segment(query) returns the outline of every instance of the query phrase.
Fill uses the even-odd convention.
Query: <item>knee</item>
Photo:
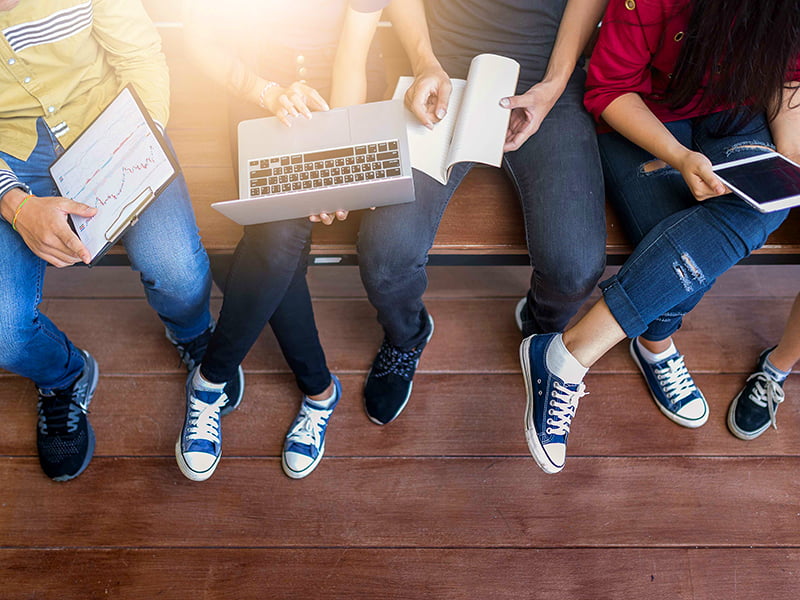
[[[427,253],[415,251],[415,249],[408,246],[395,246],[389,243],[364,245],[359,238],[358,251],[359,268],[363,284],[370,293],[385,293],[402,284],[410,276],[424,270],[427,260]]]
[[[569,263],[567,260],[559,261],[552,265],[536,269],[540,283],[551,290],[566,302],[572,302],[581,301],[590,295],[603,273],[605,266],[605,256],[598,260]]]
[[[258,224],[245,227],[240,249],[257,257],[266,266],[279,267],[291,262],[292,271],[299,258],[307,252],[310,242],[312,223],[306,219],[296,219],[292,220]]]

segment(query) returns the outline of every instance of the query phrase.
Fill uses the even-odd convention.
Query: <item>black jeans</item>
[[[331,377],[317,333],[306,275],[312,223],[306,218],[247,226],[236,250],[226,282],[223,303],[218,322],[202,363],[201,371],[205,378],[216,383],[226,382],[234,377],[239,366],[267,323],[271,326],[286,360],[295,375],[299,387],[305,395],[315,395],[321,393],[330,385]]]

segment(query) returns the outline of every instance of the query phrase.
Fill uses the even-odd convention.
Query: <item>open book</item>
[[[498,105],[501,98],[514,95],[520,67],[513,59],[491,54],[480,54],[472,60],[466,81],[461,79],[452,79],[452,89],[446,117],[429,130],[406,108],[407,128],[412,167],[425,173],[445,185],[453,165],[460,162],[477,162],[499,167],[502,160],[504,143],[511,111]],[[402,99],[415,78],[406,76],[400,77],[393,97]]]

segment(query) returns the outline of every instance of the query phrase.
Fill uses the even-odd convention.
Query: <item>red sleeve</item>
[[[613,100],[627,93],[638,93],[644,97],[652,93],[653,85],[650,67],[655,53],[661,48],[665,19],[663,2],[655,0],[610,0],[606,10],[598,38],[590,59],[586,85],[585,104],[588,111],[599,121],[600,115]]]

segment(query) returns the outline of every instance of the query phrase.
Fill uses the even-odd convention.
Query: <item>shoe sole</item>
[[[655,404],[662,414],[675,423],[684,427],[692,429],[701,427],[707,422],[709,414],[709,408],[707,402],[704,397],[705,407],[705,414],[699,419],[687,419],[676,414],[663,407],[650,387],[645,371],[632,345],[637,342],[633,339],[629,345],[629,352],[645,381],[645,384]]]
[[[768,422],[761,428],[753,432],[746,432],[738,428],[735,423],[735,413],[736,407],[744,389],[743,388],[732,401],[729,408],[727,418],[727,426],[732,435],[742,440],[747,441],[757,438],[765,432],[770,427],[770,422]]]
[[[366,409],[366,397],[364,400],[364,410],[370,421],[377,425],[386,425],[397,419],[403,411],[409,401],[413,387],[413,379],[409,384],[408,392],[404,400],[395,414],[391,419],[385,422],[380,421],[372,417]],[[434,330],[434,323],[433,319],[429,314],[429,321],[431,325],[431,330],[425,341],[426,347],[432,337]],[[371,374],[372,368],[369,369],[366,380],[368,380]],[[417,365],[418,367],[419,360],[418,359]],[[416,365],[415,367],[415,375],[416,373]]]
[[[234,403],[228,402],[220,411],[220,417],[229,414],[238,408],[243,398],[245,386],[245,382],[243,370],[241,366],[239,366],[237,372],[237,376],[239,380],[239,388],[240,392],[238,397]]]
[[[516,324],[520,332],[523,332],[523,324],[522,319],[520,313],[522,308],[527,301],[527,296],[524,296],[516,303],[514,315]]]
[[[77,472],[70,475],[63,475],[51,479],[59,482],[68,481],[77,477],[84,472],[90,463],[95,449],[96,439],[93,429],[87,417],[87,425],[88,445],[86,458]],[[84,354],[85,360],[90,359],[94,362],[93,374],[87,401],[84,408],[87,409],[91,402],[99,381],[99,371],[96,361],[86,351],[80,351]]]
[[[285,460],[285,455],[282,451],[281,458],[281,465],[284,472],[287,476],[295,480],[304,478],[313,472],[323,457],[325,450],[325,442],[323,442],[317,457],[307,468],[302,471],[293,471],[287,464]]]
[[[533,422],[535,410],[534,405],[534,391],[530,383],[531,379],[530,361],[529,349],[532,336],[523,340],[520,346],[520,360],[526,392],[527,401],[524,425],[525,435],[528,447],[531,454],[538,466],[547,474],[556,474],[562,470],[564,466],[557,466],[551,462],[538,438],[534,427],[529,428],[528,423]]]
[[[222,453],[218,456],[213,464],[207,471],[199,472],[190,468],[183,457],[181,450],[181,441],[179,436],[175,446],[175,455],[180,470],[183,475],[190,480],[198,482],[207,480],[214,472],[222,455]]]

